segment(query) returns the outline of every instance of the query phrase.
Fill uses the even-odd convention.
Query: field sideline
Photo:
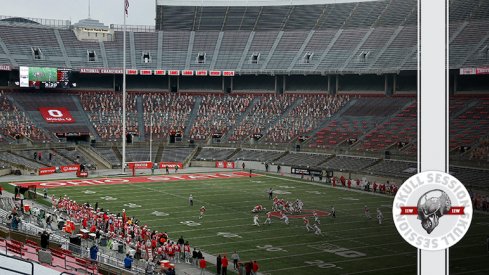
[[[102,185],[50,188],[47,193],[59,196],[67,195],[79,203],[99,203],[99,207],[118,213],[125,208],[129,216],[136,216],[141,222],[156,230],[168,232],[171,238],[176,239],[181,235],[193,245],[212,255],[227,253],[228,257],[236,249],[242,260],[257,260],[263,274],[416,274],[416,249],[404,242],[397,232],[392,221],[391,207],[392,198],[347,190],[274,175],[264,175],[256,177],[216,178],[202,180],[189,180]],[[292,201],[299,197],[304,203],[304,209],[315,209],[329,212],[332,206],[336,207],[337,218],[322,217],[320,227],[326,236],[318,236],[307,232],[301,219],[290,219],[290,224],[286,225],[277,218],[272,218],[272,225],[253,226],[251,209],[258,203],[269,209],[272,204],[266,191],[271,187],[279,193],[277,197]],[[487,274],[489,270],[485,242],[488,233],[489,216],[476,215],[467,236],[450,251],[450,274]],[[380,226],[375,219],[375,211],[378,206],[384,214],[384,223]],[[373,220],[366,219],[363,211],[364,205],[369,206]],[[207,212],[202,220],[198,219],[200,205],[205,205]],[[194,196],[194,207],[188,205],[189,193]],[[261,212],[259,222],[264,223],[265,215]]]

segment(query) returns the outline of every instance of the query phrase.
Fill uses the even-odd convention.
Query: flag
[[[125,11],[126,17],[128,15],[129,1],[130,0],[125,0]]]

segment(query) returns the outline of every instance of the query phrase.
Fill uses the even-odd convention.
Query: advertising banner
[[[75,121],[69,111],[64,107],[40,107],[39,110],[46,122],[51,123],[74,123]]]

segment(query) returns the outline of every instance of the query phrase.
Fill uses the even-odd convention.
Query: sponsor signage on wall
[[[70,113],[67,108],[63,107],[40,107],[39,110],[45,121],[49,123],[74,123],[75,121]]]

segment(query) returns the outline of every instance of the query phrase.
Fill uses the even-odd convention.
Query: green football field
[[[88,202],[117,213],[125,208],[129,216],[134,216],[155,230],[168,232],[171,238],[177,240],[181,234],[192,246],[214,255],[226,253],[229,257],[235,249],[244,261],[255,260],[260,264],[260,272],[267,274],[416,274],[416,249],[407,244],[398,234],[392,221],[391,207],[392,198],[328,187],[299,180],[269,175],[247,178],[201,180],[105,185],[82,187],[65,187],[49,189],[49,193],[58,196],[66,195],[80,203]],[[325,236],[318,236],[307,232],[301,219],[290,219],[290,225],[285,224],[275,217],[270,225],[253,226],[251,209],[258,203],[269,209],[273,203],[268,198],[267,190],[271,187],[282,194],[278,197],[291,201],[300,198],[304,203],[304,209],[329,211],[333,205],[336,209],[337,217],[322,217],[320,227]],[[463,240],[450,250],[450,274],[489,274],[488,254],[486,243],[489,232],[489,216],[478,214],[473,219],[470,230]],[[383,225],[378,224],[374,217],[377,206],[381,209],[385,217]],[[373,219],[367,219],[363,211],[364,205],[369,206]],[[199,220],[199,209],[204,204],[207,210],[204,219]],[[194,196],[194,206],[190,207],[188,203],[189,193]],[[264,222],[266,214],[260,213],[260,223]]]

